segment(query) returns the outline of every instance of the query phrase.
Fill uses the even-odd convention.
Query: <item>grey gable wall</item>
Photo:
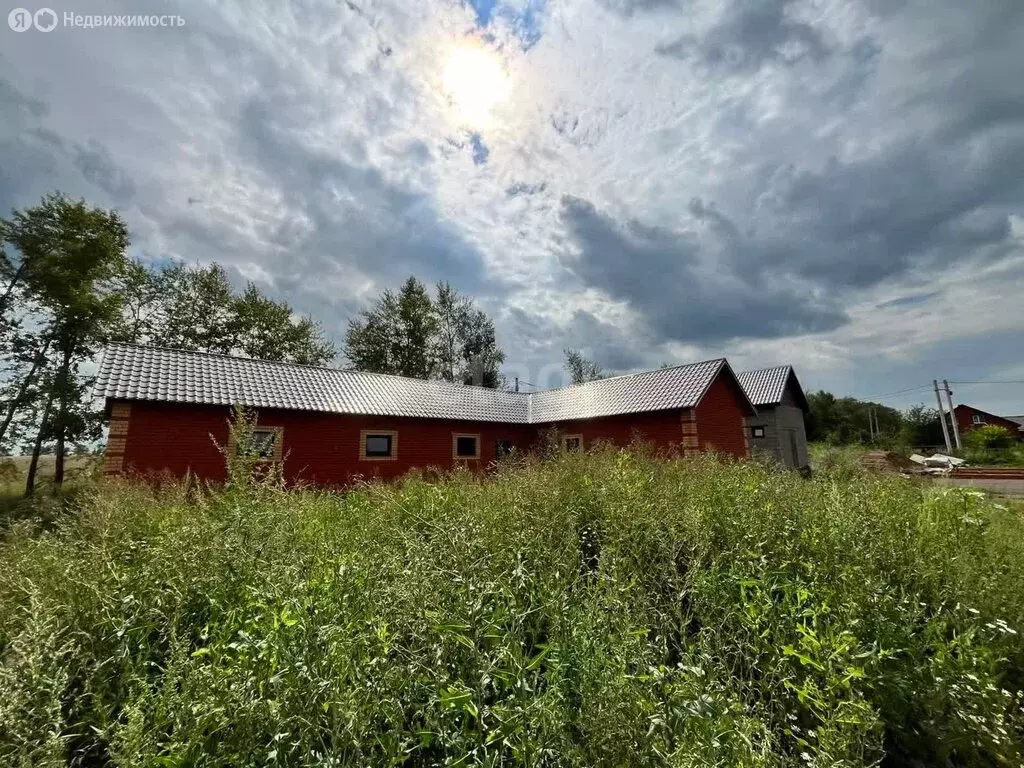
[[[747,417],[748,429],[755,426],[765,427],[765,436],[760,438],[748,437],[752,455],[767,454],[774,457],[789,467],[803,467],[809,465],[809,459],[803,411],[798,407],[791,383],[787,383],[781,403],[774,406],[758,406],[758,417]]]

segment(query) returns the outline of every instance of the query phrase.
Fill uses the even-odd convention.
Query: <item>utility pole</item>
[[[952,450],[948,426],[946,422],[945,414],[939,387],[938,380],[933,380],[938,406],[941,426],[947,452],[951,452]]]
[[[874,410],[874,406],[869,406],[868,416],[869,418],[869,427],[870,439],[873,444],[875,441],[876,435],[875,431]]]
[[[952,428],[956,447],[958,450],[962,448],[962,445],[952,397],[952,393],[948,381],[944,379],[943,384],[946,394],[950,412]]]
[[[519,391],[519,376],[515,377],[515,387],[514,391],[518,393]]]

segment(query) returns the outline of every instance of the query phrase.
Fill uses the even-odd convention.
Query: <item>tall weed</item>
[[[484,479],[462,472],[433,484],[413,477],[398,485],[365,485],[344,494],[285,489],[273,476],[212,492],[187,484],[106,483],[50,531],[12,529],[0,550],[0,765],[234,766],[239,765],[527,765],[702,766],[1021,765],[1024,675],[1024,524],[1020,514],[969,491],[939,489],[902,479],[824,470],[808,482],[771,467],[709,458],[668,461],[611,449],[510,463]]]

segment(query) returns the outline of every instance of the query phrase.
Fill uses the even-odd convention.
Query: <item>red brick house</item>
[[[958,428],[961,435],[977,427],[991,425],[1004,427],[1020,439],[1024,439],[1024,426],[1014,418],[1001,417],[981,410],[965,404],[955,406],[954,411]]]
[[[359,477],[395,478],[414,468],[484,468],[508,450],[530,450],[551,427],[556,427],[563,445],[570,450],[586,449],[599,439],[626,446],[637,436],[663,450],[677,450],[683,454],[710,449],[742,458],[749,453],[747,419],[758,415],[726,360],[719,359],[531,393],[516,393],[441,382],[150,347],[117,344],[106,348],[97,379],[96,394],[105,399],[110,426],[105,463],[107,473],[168,471],[180,477],[189,472],[203,479],[222,480],[225,476],[224,460],[217,446],[227,446],[232,405],[244,405],[257,413],[256,441],[263,455],[283,461],[286,479],[325,485],[344,485]]]

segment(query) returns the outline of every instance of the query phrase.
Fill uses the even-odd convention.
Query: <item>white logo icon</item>
[[[8,23],[10,28],[16,32],[22,32],[32,28],[33,23],[31,12],[23,8],[13,8],[8,15]]]
[[[57,15],[52,9],[46,8],[40,8],[34,15],[34,24],[39,31],[46,32],[52,31],[57,26]]]

